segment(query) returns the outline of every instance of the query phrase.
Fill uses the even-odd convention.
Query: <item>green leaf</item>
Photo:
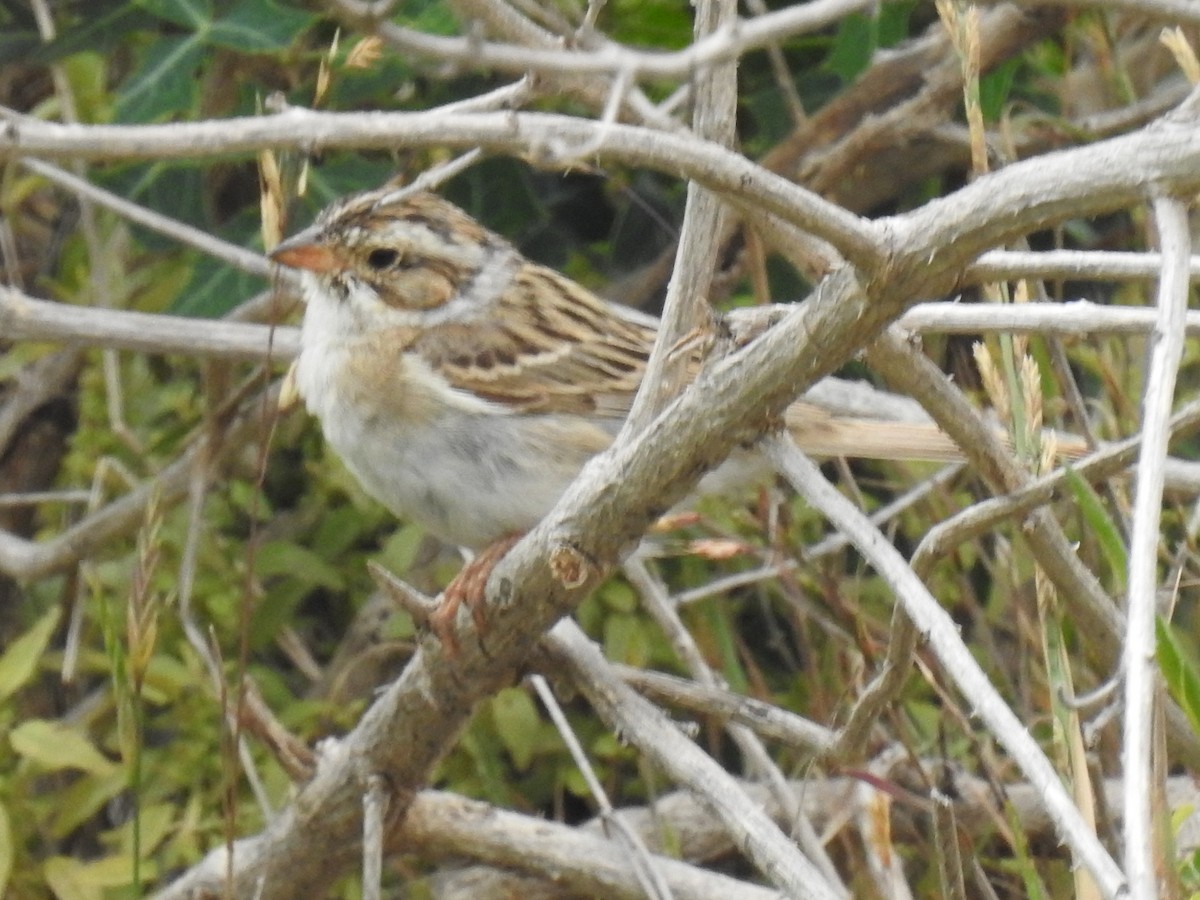
[[[574,617],[584,631],[593,636],[599,632],[608,613],[599,591],[588,596],[576,609]]]
[[[721,659],[721,671],[731,689],[739,693],[747,693],[750,689],[750,679],[742,666],[737,644],[736,628],[732,620],[728,604],[710,601],[699,606],[704,615],[708,639],[714,642]]]
[[[539,712],[533,701],[525,690],[518,688],[507,688],[498,693],[491,702],[491,710],[497,734],[518,770],[523,771],[528,769],[533,759],[536,746],[536,739],[541,722]]]
[[[204,55],[204,39],[194,34],[182,37],[159,39],[148,49],[139,69],[126,80],[118,98],[116,109],[118,119],[127,122],[147,122],[173,113],[182,114],[193,109],[197,86],[196,74]]]
[[[85,864],[70,857],[54,856],[46,860],[43,866],[43,875],[57,900],[103,900],[103,891],[101,886],[91,881],[87,876]]]
[[[101,900],[105,895],[105,890],[125,887],[132,884],[132,861],[126,854],[108,856],[84,863],[69,857],[52,857],[45,862],[43,870],[47,881],[59,900],[66,898],[73,900]],[[143,876],[154,877],[155,869],[152,863],[142,862],[140,866]]]
[[[136,827],[140,829],[140,851],[143,860],[152,859],[156,849],[171,833],[175,826],[178,813],[176,806],[171,803],[162,802],[145,805],[140,811],[136,823]],[[120,836],[121,859],[130,859],[133,851],[133,831],[135,824],[135,819],[131,817],[115,830]]]
[[[1116,524],[1105,508],[1099,496],[1091,486],[1072,469],[1067,469],[1067,482],[1082,512],[1089,529],[1097,540],[1105,558],[1118,580],[1120,586],[1127,584],[1127,551],[1124,541]]]
[[[511,802],[511,770],[503,763],[495,746],[496,736],[486,728],[472,728],[463,736],[461,747],[471,764],[471,771],[465,782],[471,784],[472,795],[486,798],[498,803]],[[457,784],[464,784],[464,779],[456,779]]]
[[[398,24],[430,34],[445,36],[461,34],[461,26],[453,11],[446,2],[433,2],[400,4]],[[646,5],[649,0],[638,0],[642,5]]]
[[[27,65],[45,65],[81,52],[88,51],[108,55],[127,40],[130,33],[147,28],[145,13],[137,4],[128,1],[113,3],[108,0],[89,0],[88,14],[75,23],[64,28],[55,40],[43,45],[34,32],[35,43],[41,45],[30,50],[22,61]],[[9,62],[6,50],[0,50],[0,63]],[[6,33],[0,41],[7,41],[17,35]]]
[[[840,24],[833,46],[825,62],[825,68],[835,73],[846,82],[850,82],[867,68],[878,43],[878,21],[874,15],[855,14],[846,17]]]
[[[111,120],[114,98],[107,83],[110,57],[100,52],[81,52],[73,55],[60,64],[70,84],[70,88],[75,97],[75,101],[80,121],[84,123],[102,123]]]
[[[650,651],[647,630],[650,626],[635,615],[627,614],[612,614],[604,621],[604,640],[605,654],[612,660],[636,666],[643,666],[648,662]]]
[[[14,750],[20,755],[49,771],[77,769],[104,777],[115,770],[116,765],[108,759],[83,735],[57,722],[37,719],[27,721],[13,729],[9,738]]]
[[[26,684],[35,672],[58,622],[59,616],[59,608],[52,608],[26,632],[14,641],[10,645],[0,658],[0,700],[6,699]]]
[[[395,574],[403,574],[410,569],[425,538],[426,531],[419,526],[409,524],[401,527],[392,534],[384,543],[378,558],[379,563]]]
[[[1017,73],[1021,64],[1021,57],[1015,57],[999,65],[993,70],[980,78],[980,104],[985,121],[990,122],[998,121],[1005,105],[1010,97]]]
[[[156,655],[151,659],[143,689],[143,699],[147,704],[161,705],[181,697],[195,689],[194,673],[178,659],[163,655]]]
[[[640,604],[637,594],[628,583],[618,580],[613,580],[600,587],[599,596],[607,607],[615,612],[632,613],[636,611]]]
[[[14,854],[14,843],[9,815],[6,807],[0,802],[0,896],[7,896],[6,890],[12,873]]]
[[[878,37],[879,47],[892,47],[907,39],[910,34],[910,19],[917,4],[911,0],[905,2],[891,2],[882,4],[878,7],[877,20]]]
[[[308,202],[310,206],[306,215],[297,215],[296,224],[308,224],[319,209],[340,197],[369,188],[377,186],[396,174],[396,165],[393,161],[365,158],[360,154],[338,154],[327,159],[319,166],[315,166],[310,170]]]
[[[307,543],[314,547],[325,560],[344,560],[365,538],[373,542],[375,532],[379,530],[384,513],[368,513],[347,505],[335,505],[327,509],[315,526]],[[391,569],[395,563],[390,557],[384,557],[379,561],[397,574],[404,570],[400,568]]]
[[[194,31],[206,30],[213,18],[213,9],[211,0],[139,0],[139,4],[145,12],[186,29]]]
[[[664,50],[682,49],[692,40],[692,23],[687,4],[674,0],[610,0],[606,7],[602,27],[614,40]]]
[[[268,0],[243,0],[228,13],[215,22],[208,34],[208,40],[213,44],[249,53],[255,53],[286,49],[292,45],[298,36],[315,22],[317,17],[309,13],[286,7],[282,7]]]
[[[1157,655],[1161,670],[1170,692],[1183,709],[1188,718],[1195,733],[1200,735],[1200,673],[1178,640],[1171,625],[1160,617],[1156,621]]]
[[[106,805],[129,789],[129,778],[124,771],[114,768],[110,774],[104,777],[90,776],[76,779],[64,789],[55,794],[49,820],[44,827],[49,838],[61,841],[65,840],[78,829],[94,819]]]
[[[98,173],[98,181],[109,190],[173,218],[212,231],[212,224],[206,217],[204,208],[205,174],[202,167],[194,162],[171,162],[138,163]],[[136,225],[132,228],[142,245],[153,250],[178,250],[178,242]],[[230,235],[223,231],[222,236],[228,239]]]
[[[263,289],[265,284],[263,279],[234,268],[225,262],[204,257],[197,262],[193,269],[192,279],[169,307],[168,312],[175,315],[198,318],[219,318],[251,296]]]
[[[264,544],[258,551],[255,558],[255,573],[262,578],[280,575],[285,575],[305,583],[335,590],[344,590],[345,583],[340,571],[307,548],[290,542],[277,541]]]

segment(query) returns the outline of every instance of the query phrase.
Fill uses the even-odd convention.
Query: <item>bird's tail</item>
[[[821,457],[843,457],[888,460],[959,461],[964,458],[962,450],[949,436],[934,424],[839,416],[822,407],[805,402],[797,402],[787,409],[785,420],[789,431],[802,450],[811,455]],[[1079,458],[1089,452],[1086,442],[1076,436],[1047,431],[1047,436],[1054,436],[1056,455],[1061,459]],[[1006,443],[1012,443],[1006,435],[998,435]]]

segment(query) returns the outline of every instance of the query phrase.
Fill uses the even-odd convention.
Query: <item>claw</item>
[[[448,657],[455,659],[460,655],[461,648],[455,630],[458,609],[465,603],[470,611],[477,633],[482,636],[487,631],[486,612],[486,588],[488,579],[497,564],[520,539],[523,534],[511,534],[502,537],[486,547],[472,560],[463,567],[443,592],[440,604],[430,617],[430,628],[440,641]]]
[[[451,595],[450,588],[454,586],[454,582],[443,592],[441,602],[429,618],[429,627],[440,642],[447,656],[451,659],[457,659],[461,654],[461,647],[455,633],[455,623],[458,610],[463,598],[459,595]]]

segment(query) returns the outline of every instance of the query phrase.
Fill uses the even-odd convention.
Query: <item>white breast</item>
[[[311,413],[320,420],[326,439],[366,491],[402,518],[419,523],[441,539],[478,549],[507,534],[528,530],[546,514],[587,459],[608,443],[608,435],[582,418],[515,415],[505,408],[452,388],[417,357],[379,347],[378,333],[355,336],[343,313],[327,300],[310,302],[305,318],[295,384]]]

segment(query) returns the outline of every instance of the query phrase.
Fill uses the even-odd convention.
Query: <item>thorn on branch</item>
[[[368,561],[368,570],[379,589],[390,599],[411,616],[416,627],[422,631],[431,628],[431,617],[438,608],[437,601],[423,594],[397,577],[375,561]]]

